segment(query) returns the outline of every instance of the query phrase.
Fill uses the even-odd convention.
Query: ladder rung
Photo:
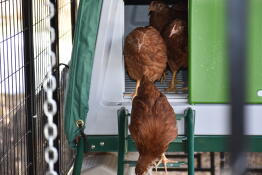
[[[185,165],[188,163],[184,161],[179,161],[176,163],[167,163],[167,168],[178,168],[182,166],[180,165]],[[137,161],[129,161],[131,160],[127,161],[128,160],[124,161],[124,164],[127,164],[132,167],[136,166]],[[157,167],[160,168],[164,168],[164,164],[162,163]]]
[[[183,137],[178,137],[171,143],[182,143],[187,140],[187,137],[185,136]]]
[[[184,114],[176,114],[176,120],[180,120],[186,117],[186,115]]]

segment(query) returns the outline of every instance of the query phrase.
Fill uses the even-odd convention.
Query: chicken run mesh
[[[43,134],[43,127],[46,122],[46,118],[43,112],[43,104],[46,97],[43,88],[43,82],[47,74],[47,67],[50,62],[48,53],[51,47],[50,38],[50,31],[45,27],[50,25],[49,14],[49,8],[44,0],[0,0],[0,175],[18,175],[35,174],[40,175],[45,174],[47,166],[44,159],[44,150],[47,144]],[[57,8],[58,10],[58,18],[66,18],[67,20],[58,24],[59,38],[55,45],[60,41],[60,63],[70,59],[67,53],[72,45],[71,4],[76,1],[64,0],[59,0]],[[59,164],[55,167],[59,174],[66,174],[72,163],[73,159],[73,151],[68,147],[64,132],[62,113],[63,105],[63,96],[65,88],[65,83],[61,83],[58,88],[57,95],[61,99],[59,104],[61,115],[57,116],[56,120],[59,130],[59,139],[58,150],[60,151]],[[61,74],[62,80],[66,73]]]

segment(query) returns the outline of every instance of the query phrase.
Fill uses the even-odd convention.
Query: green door
[[[189,33],[190,37],[190,71],[189,75],[190,81],[190,95],[189,97],[190,103],[228,103],[228,72],[227,68],[228,64],[228,60],[226,50],[226,21],[226,0],[190,0],[190,28]],[[262,97],[258,97],[258,91],[262,89],[262,19],[261,21],[262,13],[261,9],[262,5],[262,0],[250,0],[249,9],[248,36],[248,73],[247,96],[248,94],[247,103],[262,103]]]

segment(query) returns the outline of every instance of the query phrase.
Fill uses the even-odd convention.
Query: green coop
[[[128,132],[128,125],[130,113],[132,106],[132,101],[129,95],[135,88],[135,82],[127,74],[123,57],[123,42],[127,34],[136,27],[148,25],[148,5],[151,1],[119,0],[82,0],[79,5],[70,70],[65,109],[65,122],[67,137],[71,146],[78,149],[78,155],[76,160],[74,174],[79,173],[82,164],[83,152],[118,152],[118,175],[123,175],[125,163],[133,167],[137,162],[125,160],[125,153],[137,151],[135,145]],[[188,174],[194,174],[194,152],[228,152],[227,143],[229,139],[230,129],[228,122],[230,118],[229,91],[229,69],[227,51],[227,30],[226,0],[188,0],[188,25],[189,67],[178,72],[177,78],[185,85],[177,85],[178,92],[164,92],[172,76],[168,71],[166,79],[163,83],[155,82],[156,86],[165,94],[177,115],[179,134],[178,138],[170,144],[168,151],[173,152],[188,152],[188,161],[169,165],[171,167],[177,167],[183,164],[188,164]],[[245,109],[247,118],[246,133],[250,139],[249,152],[262,152],[262,117],[262,39],[261,0],[249,0],[248,5],[247,46],[247,82],[246,92],[247,96]],[[82,135],[79,144],[75,144],[75,138]],[[187,91],[182,90],[183,86],[189,86]]]

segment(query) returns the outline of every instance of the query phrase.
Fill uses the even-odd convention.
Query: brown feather
[[[131,122],[129,128],[131,135],[135,142],[140,155],[137,165],[136,170],[136,175],[142,175],[154,161],[160,157],[168,148],[169,143],[173,141],[177,136],[176,117],[172,107],[168,102],[167,98],[156,88],[154,84],[145,78],[144,77],[138,90],[138,95],[134,99],[132,105],[131,118]]]
[[[187,25],[185,21],[181,19],[175,19],[173,22],[168,25],[163,34],[163,36],[167,46],[168,62],[169,66],[172,71],[177,71],[181,68],[187,68],[188,66],[188,56],[187,37]]]
[[[126,38],[124,46],[124,56],[126,68],[128,72],[130,77],[135,80],[141,80],[144,75],[151,81],[155,81],[161,78],[162,74],[166,67],[167,61],[166,46],[164,40],[156,29],[152,27],[138,27],[129,34]]]
[[[152,26],[156,28],[161,34],[162,32],[166,26],[168,24],[172,21],[173,17],[173,13],[171,9],[168,5],[163,2],[159,1],[152,1],[149,7],[149,17],[150,15],[149,22],[150,26]]]

